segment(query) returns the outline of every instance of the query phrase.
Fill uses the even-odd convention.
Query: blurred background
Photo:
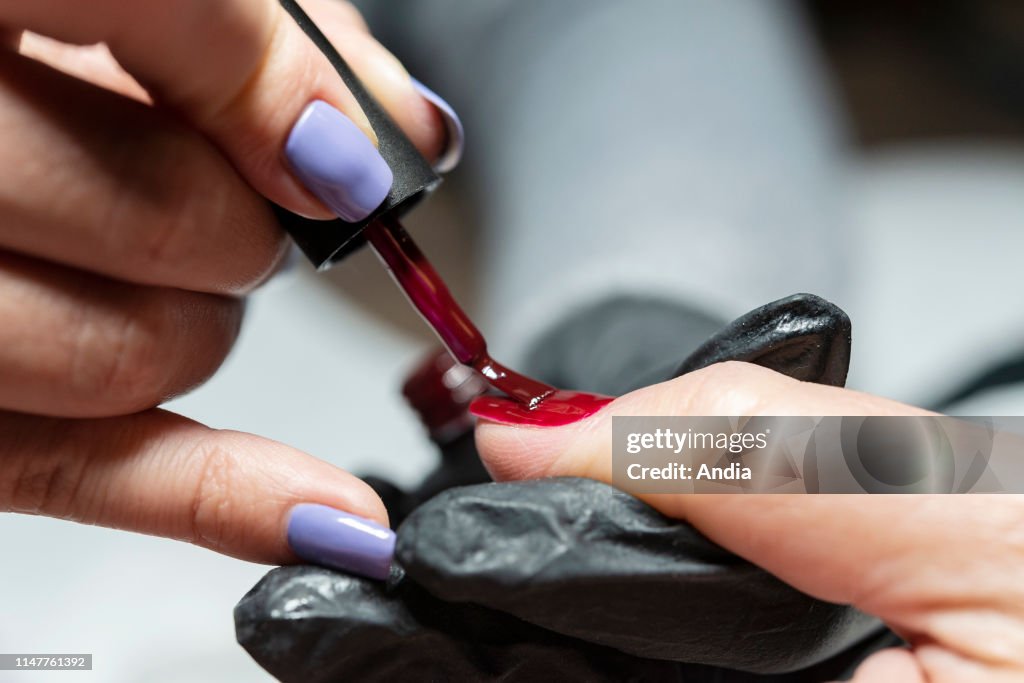
[[[361,3],[373,28],[415,75],[446,97],[462,115],[467,131],[466,160],[432,200],[407,220],[411,231],[488,335],[496,356],[515,364],[528,356],[531,341],[580,308],[619,295],[671,300],[693,323],[679,341],[680,359],[714,327],[762,303],[799,291],[818,293],[845,308],[854,322],[852,387],[923,405],[949,404],[963,414],[1024,414],[1024,393],[1017,384],[1024,360],[1024,308],[1020,304],[1024,226],[1024,4],[1010,0],[805,0],[648,0],[626,3],[597,0],[371,0]],[[213,381],[167,406],[215,427],[258,432],[362,474],[373,472],[410,486],[434,463],[434,451],[398,392],[401,381],[434,342],[370,253],[363,252],[323,276],[301,263],[253,296],[240,343]],[[234,642],[232,606],[268,569],[174,542],[26,516],[4,516],[5,556],[0,575],[0,652],[94,652],[94,672],[0,673],[0,681],[256,681],[269,679]],[[982,376],[968,397],[959,390]]]

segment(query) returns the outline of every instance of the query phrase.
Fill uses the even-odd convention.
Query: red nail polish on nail
[[[531,409],[516,401],[496,396],[483,396],[474,400],[470,406],[470,412],[480,418],[504,424],[547,427],[563,426],[581,420],[594,414],[614,399],[610,397],[582,392],[559,390],[548,396]]]

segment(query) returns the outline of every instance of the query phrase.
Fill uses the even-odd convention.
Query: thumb
[[[376,136],[364,112],[329,62],[277,0],[225,0],[181,3],[176,0],[120,0],[24,2],[0,0],[0,14],[6,27],[28,30],[73,45],[105,43],[119,64],[146,89],[156,103],[171,108],[213,140],[256,191],[293,212],[321,219],[337,214],[349,221],[361,220],[383,201],[391,187],[392,173],[375,147]],[[369,36],[360,16],[349,4],[325,0],[301,0],[358,70],[361,78],[425,154],[436,157],[446,137],[444,121],[397,60]]]
[[[173,413],[155,409],[129,416],[94,420],[57,419],[0,412],[0,447],[5,465],[0,470],[0,510],[38,514],[183,540],[249,561],[278,564],[295,563],[299,558],[378,578],[386,578],[395,541],[382,502],[368,485],[347,473],[292,448],[251,435],[210,429]]]
[[[1008,568],[1024,565],[1024,541],[1019,531],[1024,520],[1024,498],[1007,496],[876,496],[867,501],[861,495],[736,495],[650,494],[641,497],[667,515],[686,520],[711,539],[800,589],[823,600],[853,605],[886,621],[914,644],[917,656],[926,672],[941,664],[943,674],[927,680],[1004,680],[994,674],[1019,677],[1024,658],[1024,587]],[[612,415],[656,416],[857,415],[927,415],[917,408],[839,388],[799,382],[760,367],[741,363],[725,363],[620,397],[586,419],[562,427],[540,428],[511,424],[512,410],[478,410],[477,445],[483,460],[497,480],[547,476],[582,476],[612,482]],[[978,661],[988,664],[980,677]]]

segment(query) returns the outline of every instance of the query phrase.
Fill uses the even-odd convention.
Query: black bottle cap
[[[417,203],[438,185],[441,178],[366,88],[324,35],[294,0],[279,0],[281,4],[322,53],[327,57],[364,112],[378,138],[380,153],[393,172],[394,180],[387,198],[373,213],[362,221],[351,223],[338,219],[330,221],[305,219],[278,206],[274,207],[279,221],[317,269],[324,269],[361,247],[365,242],[361,233],[366,226],[384,214],[400,216]]]

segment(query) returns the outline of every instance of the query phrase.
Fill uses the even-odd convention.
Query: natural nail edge
[[[322,100],[316,100],[306,107],[292,128],[285,145],[285,156],[295,175],[305,187],[345,221],[356,222],[365,219],[386,199],[393,183],[393,172],[372,142],[355,123],[340,111]]]
[[[421,96],[433,105],[441,114],[445,125],[447,137],[447,143],[444,151],[434,165],[434,169],[440,173],[446,173],[454,169],[460,161],[463,153],[465,136],[462,122],[450,104],[435,92],[414,77],[410,77],[414,86]]]
[[[371,579],[386,580],[390,573],[394,552],[396,537],[393,531],[373,521],[323,505],[315,504],[299,504],[292,509],[289,516],[287,531],[288,544],[296,555],[306,561],[357,574]]]

